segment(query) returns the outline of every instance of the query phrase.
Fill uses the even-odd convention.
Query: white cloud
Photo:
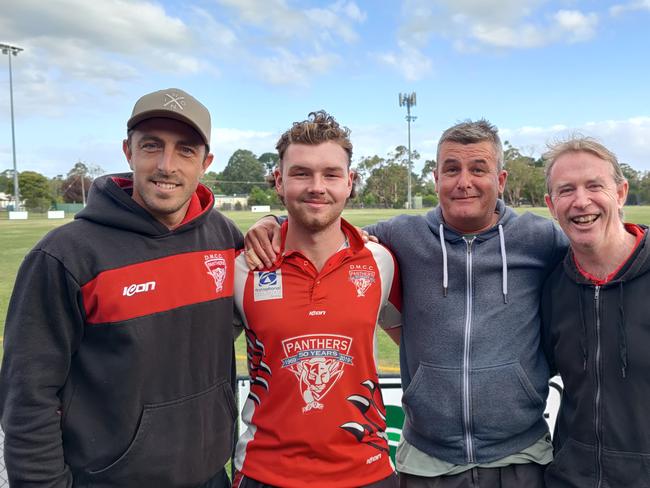
[[[519,49],[537,48],[556,43],[570,43],[587,41],[595,36],[599,17],[594,13],[584,13],[577,10],[558,10],[553,13],[544,15],[541,9],[548,0],[441,0],[434,2],[427,0],[410,0],[404,3],[402,15],[403,21],[399,29],[398,40],[403,50],[408,49],[421,53],[433,36],[439,36],[450,40],[454,48],[463,52],[476,52],[482,48]],[[383,60],[408,73],[397,61],[397,56],[388,57]]]
[[[597,139],[616,154],[620,162],[628,164],[637,170],[650,171],[650,160],[648,156],[650,152],[650,116],[639,116],[621,120],[610,120],[586,122],[578,126],[571,127],[561,124],[545,127],[533,127],[505,128],[500,130],[501,139],[510,141],[513,146],[528,148],[534,156],[540,156],[546,149],[548,144],[567,137],[577,133]]]
[[[622,4],[617,4],[610,7],[609,11],[611,15],[615,16],[623,13],[629,11],[646,10],[650,11],[650,0],[641,0]]]
[[[554,16],[554,20],[556,21],[560,34],[565,34],[561,37],[566,37],[569,42],[579,42],[588,40],[594,37],[598,20],[598,16],[594,13],[586,14],[573,10],[559,10]]]
[[[243,63],[264,82],[274,84],[307,86],[314,77],[329,71],[344,59],[339,54],[341,47],[357,41],[360,37],[356,30],[356,25],[365,21],[366,15],[355,2],[340,0],[324,7],[300,9],[283,0],[215,0],[218,4],[236,15],[231,20],[233,33],[248,32],[245,42],[239,42],[236,49],[238,62]]]
[[[306,43],[318,46],[318,41],[334,42],[341,40],[346,43],[354,42],[358,39],[358,35],[354,29],[354,24],[365,21],[365,15],[354,2],[339,1],[325,7],[302,9],[291,7],[286,0],[215,0],[220,5],[232,9],[237,15],[240,22],[257,27],[263,35],[283,46],[292,39],[299,39]]]
[[[124,83],[139,81],[143,73],[180,73],[193,74],[209,68],[194,29],[184,21],[167,13],[161,5],[146,0],[105,0],[101,2],[87,2],[83,0],[55,0],[44,2],[33,0],[23,0],[14,3],[10,9],[4,9],[0,22],[0,31],[14,43],[24,48],[14,64],[16,83],[16,98],[22,100],[21,109],[29,113],[36,109],[41,114],[58,114],[65,111],[76,102],[77,106],[93,106],[92,101],[101,100],[103,95],[113,95],[121,92]]]
[[[312,77],[329,71],[332,67],[340,62],[340,57],[335,54],[317,54],[303,57],[298,56],[286,49],[278,49],[274,55],[259,59],[257,69],[263,79],[269,83],[279,85],[300,85],[305,86]]]
[[[419,49],[410,45],[403,41],[398,41],[398,45],[399,51],[394,51],[378,54],[377,57],[381,62],[393,68],[402,74],[405,79],[409,81],[416,81],[424,78],[431,73],[433,64],[431,60]]]

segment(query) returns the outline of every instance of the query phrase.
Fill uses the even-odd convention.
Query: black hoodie
[[[650,487],[650,418],[647,407],[650,403],[650,249],[646,231],[636,250],[612,280],[598,287],[581,274],[576,267],[573,255],[569,253],[562,264],[558,266],[546,282],[542,305],[545,344],[551,364],[562,376],[564,390],[554,436],[555,458],[545,473],[548,488]]]
[[[214,201],[210,190],[200,185],[196,192],[202,207],[198,215],[171,231],[130,198],[130,174],[106,176],[96,180],[90,191],[87,207],[70,223],[57,228],[42,239],[26,257],[20,268],[9,307],[4,338],[5,353],[0,378],[0,406],[5,437],[5,462],[12,486],[174,487],[197,486],[219,471],[230,456],[236,409],[231,384],[233,364],[232,305],[233,264],[236,250],[243,246],[242,235],[233,223],[212,208]]]

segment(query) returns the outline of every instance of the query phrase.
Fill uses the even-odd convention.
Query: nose
[[[458,188],[463,189],[470,188],[472,185],[471,178],[471,174],[466,169],[462,169],[458,174],[457,185]]]
[[[588,190],[583,187],[578,187],[575,191],[574,196],[573,205],[579,208],[585,208],[591,203],[591,199]]]
[[[314,175],[310,181],[309,190],[310,193],[316,193],[321,194],[325,193],[325,188],[324,177],[318,175]]]
[[[175,170],[175,157],[173,149],[165,147],[163,151],[161,152],[157,162],[157,168],[161,173],[168,174],[172,174]]]

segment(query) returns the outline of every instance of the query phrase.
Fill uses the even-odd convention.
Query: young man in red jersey
[[[394,258],[384,247],[375,243],[364,244],[358,232],[340,216],[354,188],[355,174],[350,169],[352,149],[348,129],[342,127],[326,112],[312,112],[307,120],[296,123],[282,135],[276,147],[279,153],[279,166],[275,172],[275,187],[288,211],[288,219],[282,225],[281,253],[271,267],[262,271],[250,271],[242,254],[236,261],[235,296],[247,339],[251,390],[241,415],[248,428],[239,440],[234,461],[238,472],[233,485],[240,488],[280,487],[356,487],[391,488],[399,486],[389,457],[384,407],[379,386],[374,353],[378,322],[396,339],[400,330],[399,278]]]

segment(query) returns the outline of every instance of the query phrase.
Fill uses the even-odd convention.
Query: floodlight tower
[[[13,163],[14,181],[14,193],[15,199],[14,210],[18,212],[20,199],[19,195],[18,176],[16,160],[15,140],[14,119],[13,96],[12,71],[12,56],[16,56],[23,49],[12,45],[0,43],[0,49],[2,53],[8,55],[9,63],[9,73],[10,99],[12,142]]]
[[[409,93],[411,94],[403,93],[399,93],[399,106],[406,106],[407,110],[406,118],[408,129],[408,172],[407,195],[407,203],[406,208],[411,210],[412,206],[411,183],[412,162],[411,157],[411,122],[416,120],[417,116],[411,116],[411,107],[416,105],[416,92]]]

